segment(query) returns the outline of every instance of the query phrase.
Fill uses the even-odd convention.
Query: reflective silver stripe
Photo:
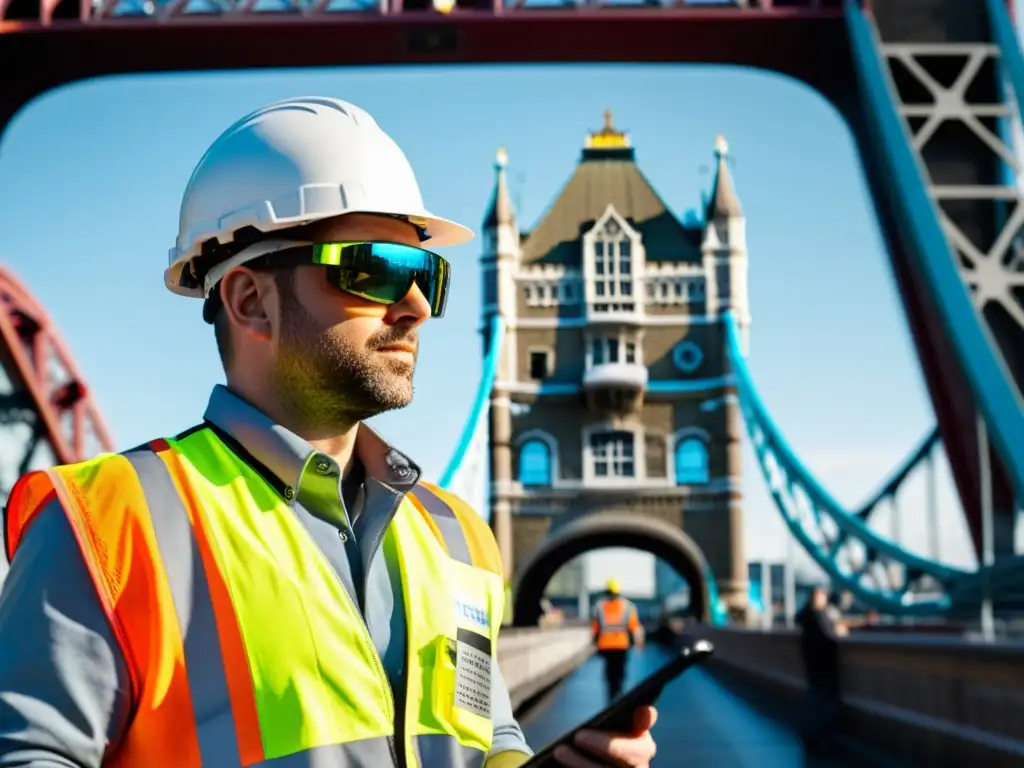
[[[413,740],[418,754],[420,765],[426,768],[483,768],[487,756],[484,751],[463,745],[453,737],[445,734],[416,735]]]
[[[448,504],[444,501],[434,492],[422,484],[417,484],[412,493],[428,512],[441,533],[450,556],[458,561],[469,565],[473,565],[467,541],[461,524]]]
[[[379,737],[342,744],[317,747],[297,753],[264,761],[254,765],[253,768],[386,768],[394,765],[387,738]],[[444,763],[434,764],[426,764],[426,768],[448,768]],[[221,768],[221,764],[209,764],[211,768]],[[207,764],[204,759],[204,768]]]
[[[137,472],[149,509],[158,549],[169,585],[184,645],[184,655],[202,764],[219,768],[241,768],[236,729],[232,715],[224,665],[204,565],[187,511],[166,465],[151,448],[145,447],[123,454]]]

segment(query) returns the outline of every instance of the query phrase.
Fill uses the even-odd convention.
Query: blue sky
[[[587,130],[599,128],[604,107],[613,108],[617,126],[630,130],[641,167],[677,214],[698,204],[716,133],[724,133],[732,147],[736,185],[750,223],[751,364],[763,396],[797,451],[842,501],[856,504],[934,422],[849,132],[836,112],[809,88],[773,75],[746,70],[696,67],[593,66],[304,71],[118,78],[93,81],[49,93],[19,113],[0,142],[0,257],[49,308],[98,399],[121,448],[188,427],[200,418],[211,384],[222,379],[211,330],[200,320],[200,303],[171,295],[161,285],[167,250],[175,237],[180,196],[193,166],[209,143],[238,116],[268,101],[295,95],[335,95],[368,109],[405,150],[418,173],[427,206],[477,229],[491,190],[493,157],[499,144],[507,147],[522,224],[530,228],[572,171]],[[453,302],[445,319],[430,323],[423,334],[415,403],[410,408],[375,419],[378,427],[436,477],[456,441],[480,372],[478,249],[479,240],[448,252],[455,265]],[[782,558],[786,537],[748,449],[744,460],[748,556]],[[972,561],[952,484],[943,468],[943,554],[954,563]],[[908,545],[924,550],[923,478],[916,478],[907,490],[903,528]],[[639,570],[619,554],[594,571],[596,582],[610,571]]]

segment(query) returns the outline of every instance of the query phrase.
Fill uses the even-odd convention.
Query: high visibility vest
[[[12,558],[32,517],[56,494],[66,513],[129,670],[132,708],[126,733],[108,752],[107,766],[205,768],[341,766],[348,768],[483,766],[492,740],[489,688],[504,604],[500,557],[490,528],[466,504],[434,486],[423,486],[403,499],[380,544],[400,569],[407,629],[404,708],[397,712],[392,690],[359,609],[286,500],[207,427],[137,450],[25,475],[10,494],[7,525],[8,556]]]
[[[622,597],[600,600],[595,606],[595,617],[592,624],[593,631],[597,638],[597,647],[599,651],[606,650],[624,650],[630,648],[631,638],[639,632],[640,627],[636,607],[630,602]]]

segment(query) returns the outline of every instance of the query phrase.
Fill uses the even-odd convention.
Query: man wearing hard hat
[[[364,110],[330,98],[300,98],[269,105],[239,120],[217,139],[200,161],[186,187],[165,284],[175,294],[201,299],[224,363],[227,386],[215,386],[201,423],[177,435],[81,463],[27,474],[10,493],[4,537],[11,567],[0,601],[0,766],[158,768],[307,768],[435,768],[520,766],[529,756],[495,658],[504,601],[501,563],[491,531],[465,502],[422,480],[418,466],[363,423],[368,417],[410,403],[419,325],[446,310],[451,266],[432,249],[470,240],[468,229],[429,213],[404,153]],[[655,751],[649,730],[656,714],[644,707],[634,734],[589,733],[559,759],[567,766],[588,766],[581,754],[628,766],[647,766]],[[188,366],[188,339],[176,352]]]
[[[636,606],[621,595],[621,589],[617,579],[612,578],[607,582],[606,596],[596,603],[594,618],[592,622],[593,637],[599,654],[603,658],[608,699],[613,699],[621,693],[625,675],[628,652],[632,644],[642,645],[644,638]]]

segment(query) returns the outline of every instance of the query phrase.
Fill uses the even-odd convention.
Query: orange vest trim
[[[44,471],[33,471],[20,478],[10,492],[4,514],[5,549],[8,561],[12,559],[26,531],[39,513],[48,503],[57,497],[48,473]]]
[[[132,705],[125,740],[109,747],[110,766],[138,766],[131,744],[144,742],[146,754],[175,753],[195,758],[178,764],[183,768],[198,766],[198,745],[186,748],[194,732],[181,725],[193,719],[181,638],[165,571],[159,556],[145,495],[135,471],[123,455],[109,455],[88,461],[25,476],[12,496],[8,514],[9,548],[13,554],[40,506],[32,503],[52,492],[60,501],[126,663],[131,686],[130,697]],[[103,515],[87,514],[94,509],[103,509]]]
[[[209,542],[209,533],[192,486],[187,480],[180,455],[161,439],[162,446],[156,453],[167,467],[179,496],[184,503],[204,568],[217,629],[234,724],[238,740],[238,752],[243,765],[259,763],[266,758],[261,734],[251,673],[241,632],[228,588],[223,577],[223,571],[217,561]]]

